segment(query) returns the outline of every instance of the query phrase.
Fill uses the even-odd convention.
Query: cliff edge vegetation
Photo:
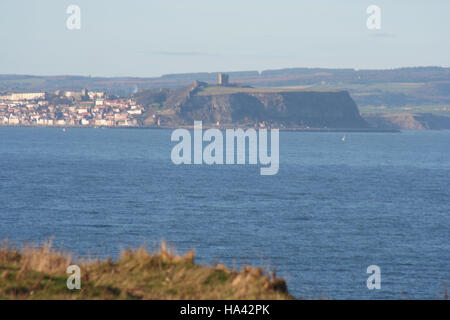
[[[263,269],[247,266],[238,271],[219,264],[215,266],[201,266],[194,263],[194,252],[190,251],[182,256],[176,254],[163,243],[157,253],[150,253],[144,248],[122,251],[119,259],[115,262],[110,259],[79,262],[74,262],[71,255],[60,251],[53,250],[50,243],[37,248],[29,247],[19,250],[5,243],[0,250],[0,299],[189,299],[294,299],[288,293],[285,281],[274,274],[263,273]],[[67,267],[76,264],[81,269],[81,289],[67,289],[67,280],[70,275],[66,273]]]

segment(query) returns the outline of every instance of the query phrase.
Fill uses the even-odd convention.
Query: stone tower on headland
[[[218,81],[218,85],[222,86],[226,86],[229,85],[229,76],[228,74],[220,73],[219,72]]]

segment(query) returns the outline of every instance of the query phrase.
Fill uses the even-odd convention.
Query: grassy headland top
[[[0,250],[0,299],[192,299],[294,299],[288,293],[285,281],[274,274],[265,274],[262,268],[245,267],[238,271],[219,264],[215,266],[201,266],[194,263],[194,254],[191,250],[183,256],[175,255],[163,244],[157,253],[150,253],[144,249],[130,250],[123,251],[117,262],[113,260],[76,262],[72,260],[71,255],[52,250],[50,245],[34,248],[26,247],[22,252],[5,244]],[[81,289],[68,290],[67,280],[70,275],[66,273],[67,266],[77,264],[81,271]]]

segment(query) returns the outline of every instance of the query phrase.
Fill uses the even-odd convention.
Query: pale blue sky
[[[0,0],[0,74],[8,73],[50,75],[61,74],[103,76],[157,76],[170,73],[257,70],[295,67],[368,68],[391,68],[407,66],[450,66],[450,0],[371,0],[338,1],[334,0],[223,0],[38,0]],[[66,9],[71,3],[81,7],[81,30],[70,31],[66,27]],[[366,8],[373,3],[381,8],[381,30],[368,30]]]

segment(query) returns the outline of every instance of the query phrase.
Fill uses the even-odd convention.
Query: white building
[[[36,93],[15,93],[8,95],[0,96],[0,99],[9,100],[32,100],[41,99],[45,98],[45,92],[40,92]]]

